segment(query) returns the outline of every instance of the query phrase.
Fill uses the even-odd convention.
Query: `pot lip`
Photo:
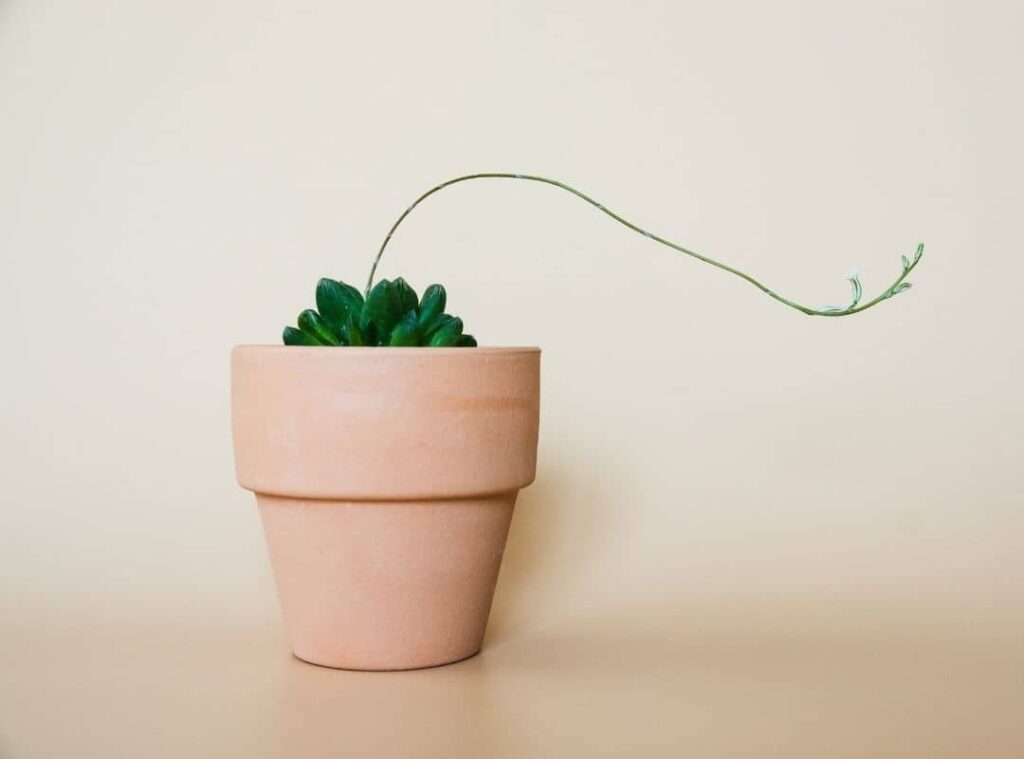
[[[240,352],[288,355],[296,358],[305,357],[319,357],[348,355],[353,357],[382,356],[402,356],[443,357],[462,356],[532,354],[540,354],[541,348],[537,346],[428,347],[421,346],[415,347],[321,346],[289,346],[277,344],[240,344],[233,347],[232,353]]]

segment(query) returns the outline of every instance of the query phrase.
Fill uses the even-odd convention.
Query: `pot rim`
[[[333,353],[342,350],[345,354],[362,355],[419,355],[430,356],[477,355],[481,354],[496,355],[531,353],[541,353],[541,348],[537,346],[488,346],[466,347],[429,347],[425,346],[407,347],[375,346],[289,346],[277,344],[240,344],[233,347],[232,351],[290,352],[296,356],[313,354],[322,356],[326,348]]]
[[[539,417],[541,352],[537,347],[457,348],[390,348],[362,347],[328,350],[324,346],[240,345],[231,352],[231,404],[237,480],[246,490],[304,499],[398,501],[462,498],[521,489],[534,480]]]

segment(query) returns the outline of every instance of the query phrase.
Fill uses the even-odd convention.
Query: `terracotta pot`
[[[256,492],[289,641],[296,657],[315,664],[352,669],[403,669],[433,666],[467,658],[480,649],[517,492],[534,480],[539,416],[539,348],[355,348],[240,346],[232,352],[232,409],[236,475],[241,486]]]

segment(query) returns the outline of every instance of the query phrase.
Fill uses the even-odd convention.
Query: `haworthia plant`
[[[910,288],[907,278],[922,258],[924,246],[919,244],[911,257],[901,255],[902,271],[895,281],[874,298],[862,302],[863,287],[856,269],[845,275],[852,287],[852,297],[847,305],[812,308],[784,297],[746,273],[651,233],[624,218],[582,192],[562,182],[541,176],[496,172],[460,176],[439,184],[419,196],[394,222],[374,258],[364,292],[342,282],[331,279],[321,279],[316,290],[317,311],[307,309],[297,318],[298,328],[286,327],[282,336],[286,345],[471,347],[477,344],[473,336],[464,334],[462,320],[444,313],[447,297],[442,285],[430,285],[420,299],[403,278],[373,284],[377,268],[385,250],[401,223],[425,199],[449,186],[475,179],[512,179],[543,183],[566,191],[585,201],[624,226],[660,244],[741,278],[777,301],[807,315],[831,317],[846,316],[861,312]]]
[[[351,285],[325,277],[319,281],[316,290],[317,310],[307,309],[297,318],[297,327],[285,327],[282,338],[285,344],[305,346],[476,347],[477,343],[472,335],[464,334],[462,320],[445,313],[446,293],[442,285],[430,285],[420,300],[413,288],[402,278],[380,281],[364,295]]]

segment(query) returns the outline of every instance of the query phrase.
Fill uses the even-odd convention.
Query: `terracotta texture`
[[[242,486],[256,492],[289,639],[295,656],[318,665],[360,669],[400,669],[431,666],[467,658],[480,649],[516,494],[534,479],[539,415],[539,350],[535,348],[410,349],[240,346],[232,353],[232,415],[237,479]]]

